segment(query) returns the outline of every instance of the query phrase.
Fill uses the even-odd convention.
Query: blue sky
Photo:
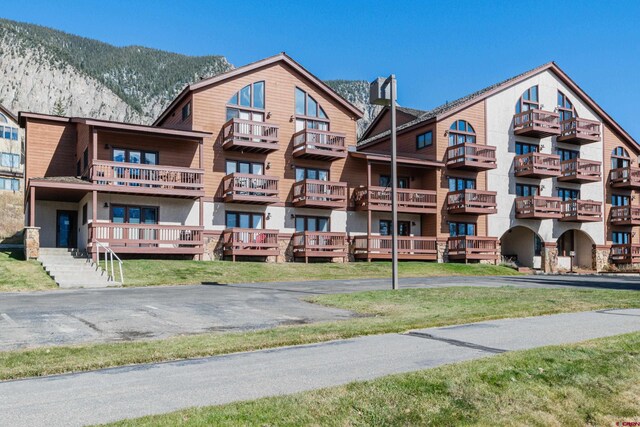
[[[640,97],[640,32],[635,21],[640,15],[640,1],[458,1],[266,1],[119,1],[52,1],[30,0],[28,8],[21,2],[4,2],[0,15],[6,18],[40,24],[117,45],[141,45],[191,55],[221,54],[236,66],[285,51],[322,79],[370,79],[393,72],[398,76],[399,102],[405,106],[428,109],[549,61],[554,60],[634,137],[640,141],[640,122],[632,100]]]

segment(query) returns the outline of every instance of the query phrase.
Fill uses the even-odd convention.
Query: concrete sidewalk
[[[640,308],[564,314],[518,319],[509,319],[414,331],[407,334],[390,334],[301,346],[289,347],[177,362],[133,366],[82,373],[0,383],[0,425],[23,426],[55,426],[82,425],[162,413],[193,406],[213,405],[268,396],[287,394],[439,366],[445,364],[491,356],[503,352],[556,344],[572,343],[590,339],[640,331]]]

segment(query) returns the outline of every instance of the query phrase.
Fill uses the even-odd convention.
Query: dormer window
[[[573,104],[569,100],[562,92],[558,91],[557,95],[558,101],[558,109],[559,117],[560,121],[568,120],[572,118],[577,117]]]
[[[296,126],[296,132],[306,128],[329,131],[329,120],[324,110],[315,99],[303,90],[296,87],[295,90],[295,104]]]
[[[231,97],[227,103],[226,115],[228,120],[235,118],[260,122],[264,122],[265,94],[265,85],[264,81],[259,81],[243,87]]]
[[[516,113],[520,113],[524,111],[527,111],[540,108],[538,89],[538,85],[535,85],[526,90],[523,94],[518,101],[516,105]]]

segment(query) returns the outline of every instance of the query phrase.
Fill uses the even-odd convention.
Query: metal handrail
[[[96,246],[96,256],[98,267],[100,267],[100,246],[104,249],[104,254],[105,268],[102,270],[106,271],[109,279],[109,281],[113,281],[115,276],[114,265],[114,258],[117,260],[119,268],[120,282],[121,285],[124,285],[124,279],[121,259],[118,257],[110,247],[98,241],[93,241]]]

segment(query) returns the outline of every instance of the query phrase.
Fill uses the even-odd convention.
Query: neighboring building
[[[389,112],[384,109],[357,143],[356,124],[362,113],[284,53],[187,86],[151,126],[21,113],[20,124],[26,129],[27,225],[40,227],[40,245],[74,247],[94,252],[98,242],[110,246],[117,253],[141,255],[185,255],[208,259],[252,258],[285,261],[314,259],[391,259]],[[639,151],[635,142],[555,65],[551,63],[428,112],[398,108],[399,216],[399,259],[498,262],[501,254],[523,265],[548,270],[566,267],[573,251],[576,265],[602,268],[610,256],[616,262],[635,262],[633,224],[640,224],[640,212],[630,207],[634,187],[640,188],[640,169],[630,166]]]
[[[7,242],[12,242],[11,238],[16,237],[22,230],[24,221],[23,210],[23,174],[24,170],[22,136],[17,119],[9,110],[0,105],[0,241]]]

